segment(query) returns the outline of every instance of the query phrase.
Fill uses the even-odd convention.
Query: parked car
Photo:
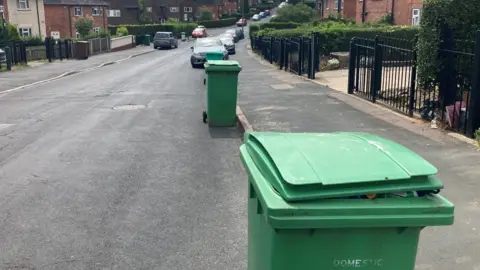
[[[259,15],[257,14],[256,14],[252,16],[252,20],[255,21],[259,21],[260,19]]]
[[[271,14],[270,10],[265,10],[265,14],[266,16],[270,16]]]
[[[259,15],[260,18],[265,18],[266,16],[264,12],[260,12]]]
[[[244,38],[244,33],[241,28],[237,28],[239,29],[236,29],[236,33],[240,40],[244,39],[245,37]]]
[[[211,37],[207,38],[203,38],[197,39],[192,47],[191,63],[192,69],[203,65],[206,61],[206,52],[213,51],[221,51],[224,55],[223,59],[225,60],[229,59],[229,55],[227,50],[221,40],[217,37]]]
[[[6,54],[1,48],[0,51],[0,62],[6,62]]]
[[[233,40],[236,44],[240,39],[240,38],[237,34],[237,33],[236,29],[230,29],[228,30],[224,33],[229,34],[233,37]]]
[[[234,54],[236,53],[236,49],[235,44],[230,35],[222,35],[224,36],[220,36],[219,38],[223,44],[225,48],[228,52],[230,54]]]
[[[242,18],[243,19],[239,19],[236,24],[236,25],[240,27],[242,26],[246,26],[247,24],[247,20]]]
[[[192,33],[192,37],[195,38],[204,38],[208,36],[206,29],[207,28],[200,28],[198,27],[194,29]]]
[[[154,37],[153,41],[153,45],[154,49],[161,48],[178,48],[178,41],[172,32],[157,32]]]

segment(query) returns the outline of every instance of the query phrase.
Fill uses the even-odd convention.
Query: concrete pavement
[[[178,49],[157,51],[116,64],[1,95],[0,104],[0,269],[126,269],[205,270],[246,269],[246,202],[247,194],[246,177],[238,156],[240,135],[236,129],[210,129],[202,123],[201,113],[204,108],[205,87],[203,83],[204,70],[191,68],[189,63],[190,49],[186,45]]]
[[[245,53],[239,53],[237,57],[243,68],[240,74],[240,92],[239,102],[244,114],[254,129],[259,131],[312,132],[356,131],[373,133],[398,142],[413,150],[434,164],[439,170],[439,176],[446,186],[442,193],[456,205],[456,221],[454,226],[427,228],[422,232],[416,270],[425,270],[480,269],[480,260],[476,254],[480,247],[480,197],[478,193],[480,189],[480,169],[480,153],[472,146],[446,135],[412,123],[410,119],[398,116],[384,109],[373,106],[355,98],[308,81],[290,73],[273,69],[270,65],[262,63]]]

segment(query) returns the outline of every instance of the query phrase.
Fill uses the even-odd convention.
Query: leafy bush
[[[229,18],[225,19],[217,20],[201,21],[198,21],[198,25],[202,25],[206,27],[207,28],[217,28],[222,27],[231,26],[235,24],[237,20],[236,18]]]
[[[197,23],[166,23],[164,24],[157,24],[135,25],[131,25],[109,26],[109,32],[116,33],[118,28],[122,27],[126,28],[130,35],[142,35],[149,34],[154,36],[156,32],[173,32],[175,36],[180,37],[181,32],[185,32],[189,35],[197,25]]]
[[[22,39],[26,44],[26,46],[40,46],[45,44],[45,43],[44,39],[40,36],[31,36],[29,37],[21,37],[21,41]]]
[[[213,16],[213,12],[210,9],[203,7],[199,9],[199,14],[200,12],[199,19],[201,21],[207,21],[212,20]]]
[[[250,24],[249,27],[249,31],[250,35],[255,35],[259,30],[266,29],[294,29],[299,27],[303,25],[302,24],[294,22],[267,22],[269,23],[257,24]]]
[[[373,27],[369,28],[365,27],[353,27],[345,25],[342,27],[332,27],[328,28],[322,27],[304,27],[293,29],[287,29],[277,30],[269,28],[258,31],[256,36],[269,37],[282,37],[287,38],[307,36],[310,37],[313,31],[314,32],[318,33],[321,53],[325,55],[335,51],[348,51],[351,39],[355,37],[373,39],[377,36],[385,36],[412,40],[418,33],[418,28],[409,26],[395,26]]]
[[[381,24],[393,25],[394,24],[393,17],[392,13],[391,12],[386,14],[385,14],[379,19],[378,23]]]
[[[120,36],[119,37],[123,36],[127,36],[129,34],[128,30],[125,26],[121,26],[117,28],[116,31],[116,36]]]
[[[277,15],[275,18],[275,22],[294,22],[303,23],[310,22],[314,20],[316,16],[315,10],[304,4],[298,4],[294,5],[288,5],[282,8],[277,10]]]
[[[5,44],[12,41],[19,40],[20,38],[19,32],[15,26],[7,23],[6,26],[6,31],[3,31],[3,23],[0,17],[0,45],[3,44]]]
[[[424,80],[435,77],[437,72],[441,66],[442,61],[438,56],[441,40],[441,30],[447,28],[451,29],[455,39],[462,40],[474,40],[475,34],[479,28],[480,22],[480,1],[476,0],[458,0],[454,1],[446,0],[425,0],[423,4],[421,24],[417,45],[418,49],[418,70],[420,78]]]
[[[93,19],[89,17],[80,17],[82,18],[77,18],[74,23],[77,30],[81,37],[85,37],[89,35],[91,32],[93,28]]]

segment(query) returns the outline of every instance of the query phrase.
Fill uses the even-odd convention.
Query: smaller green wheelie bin
[[[224,59],[224,55],[223,52],[219,51],[209,51],[208,53],[207,51],[205,55],[207,63],[210,60],[222,60]],[[206,73],[204,79],[204,84],[206,84]]]
[[[454,205],[439,194],[444,185],[436,178],[437,169],[417,154],[396,143],[371,134],[361,133],[328,133],[324,134],[251,132],[245,134],[244,143],[240,148],[241,158],[248,174],[248,270],[324,270],[347,269],[384,270],[414,270],[420,231],[427,226],[452,225],[454,220]]]
[[[144,37],[144,45],[146,46],[150,46],[151,40],[151,36],[148,34],[147,33]]]
[[[203,115],[203,121],[206,122],[208,116],[208,125],[212,127],[228,127],[235,126],[236,120],[236,109],[238,85],[238,75],[241,70],[240,64],[236,61],[230,60],[210,60],[205,63],[205,68],[207,77],[206,98],[206,110]]]

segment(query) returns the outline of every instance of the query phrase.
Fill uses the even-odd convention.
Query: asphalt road
[[[189,61],[190,43],[183,43],[178,49],[158,51],[109,66],[0,96],[0,269],[111,269],[222,270],[246,269],[247,220],[246,215],[246,177],[238,156],[240,135],[236,129],[210,129],[202,123],[201,113],[204,108],[204,69],[191,69]],[[245,53],[244,45],[239,45],[238,54]],[[211,30],[210,34],[216,34],[223,30]]]

